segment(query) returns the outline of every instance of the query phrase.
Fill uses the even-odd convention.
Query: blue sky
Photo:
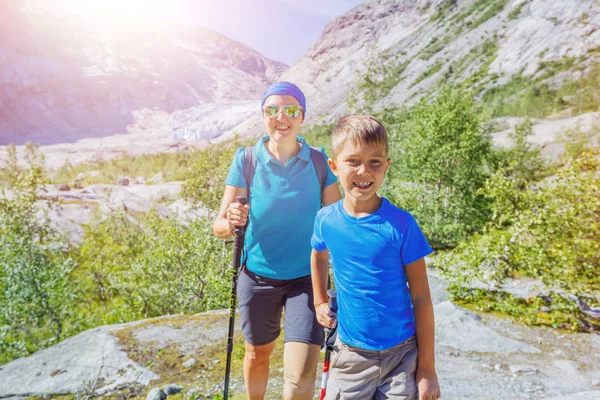
[[[123,23],[128,25],[146,21],[161,22],[167,20],[171,20],[186,24],[199,25],[214,29],[228,37],[246,44],[265,56],[290,65],[308,50],[321,34],[327,23],[365,1],[363,0],[17,0],[39,5],[48,11],[66,12],[84,20],[109,23]]]
[[[226,1],[196,0],[179,0],[181,8],[177,19],[188,23],[206,26],[215,30],[235,40],[240,41],[248,45],[265,56],[290,65],[308,50],[321,34],[327,23],[365,1],[363,0],[294,0],[290,1],[280,0],[230,0]]]
[[[196,5],[199,12],[188,15],[188,21],[192,23],[198,23],[216,30],[233,39],[243,42],[267,57],[292,65],[294,61],[306,52],[322,33],[327,23],[362,3],[365,0],[294,0],[290,1],[280,0],[229,0],[226,7],[215,10],[211,7],[208,12],[203,12],[202,5]],[[232,12],[237,9],[241,12]]]

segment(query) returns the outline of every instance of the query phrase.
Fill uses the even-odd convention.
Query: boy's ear
[[[338,177],[337,165],[334,159],[335,158],[328,158],[328,164],[330,168],[336,177],[337,175]]]

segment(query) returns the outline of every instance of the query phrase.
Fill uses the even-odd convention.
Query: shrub
[[[491,152],[491,142],[484,126],[486,115],[469,94],[446,88],[441,91],[436,99],[423,99],[411,110],[408,119],[400,118],[400,124],[388,126],[392,142],[391,157],[393,161],[384,192],[395,203],[413,213],[431,242],[437,248],[451,247],[483,227],[489,213],[487,202],[476,191],[482,187],[488,175],[488,165]]]
[[[78,292],[77,288],[69,278],[74,266],[72,260],[64,253],[62,245],[67,241],[53,226],[46,214],[46,210],[36,202],[36,192],[43,189],[46,179],[43,166],[44,161],[34,146],[28,145],[26,149],[27,167],[17,165],[14,146],[9,148],[8,162],[4,170],[9,179],[7,185],[13,194],[8,197],[3,187],[0,202],[0,363],[50,345],[67,336],[69,327],[66,321],[76,319],[73,315],[73,305]]]
[[[483,234],[475,236],[471,241],[461,244],[443,263],[446,274],[452,282],[451,291],[455,297],[477,301],[484,297],[489,301],[493,297],[483,293],[474,296],[471,289],[480,281],[486,281],[488,287],[497,288],[509,277],[524,275],[540,280],[554,292],[544,299],[560,317],[529,320],[537,323],[558,325],[558,320],[574,329],[578,329],[583,317],[575,305],[567,303],[563,294],[573,294],[592,302],[598,302],[597,295],[600,291],[600,242],[597,235],[600,230],[600,182],[597,177],[600,170],[600,150],[587,150],[570,159],[556,171],[555,175],[535,185],[530,185],[524,190],[520,188],[516,179],[500,169],[488,182],[481,193],[493,201],[493,218]]]

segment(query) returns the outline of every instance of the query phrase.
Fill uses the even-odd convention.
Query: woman
[[[305,97],[298,87],[288,82],[279,82],[270,86],[264,93],[261,106],[265,128],[268,134],[260,139],[253,148],[256,165],[249,192],[244,173],[244,149],[238,149],[230,168],[219,213],[212,227],[216,236],[222,238],[230,237],[235,226],[243,226],[249,220],[245,235],[243,267],[238,279],[238,298],[245,344],[244,375],[248,399],[264,399],[269,373],[269,363],[276,339],[279,335],[282,310],[285,309],[284,362],[284,399],[311,399],[313,395],[319,351],[323,341],[323,330],[315,317],[310,276],[310,242],[315,216],[321,205],[328,205],[341,199],[337,180],[327,165],[323,191],[313,162],[310,147],[303,138],[298,136],[306,111]],[[242,205],[235,201],[236,197],[249,195],[249,205]]]

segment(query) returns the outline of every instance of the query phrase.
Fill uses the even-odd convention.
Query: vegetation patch
[[[450,14],[456,6],[456,0],[443,0],[440,4],[435,12],[431,16],[429,21],[432,22],[444,20],[446,16]]]
[[[218,343],[207,345],[193,354],[183,354],[176,345],[171,345],[161,348],[154,346],[141,345],[135,338],[134,332],[139,330],[146,326],[166,325],[171,327],[184,329],[189,323],[200,323],[209,327],[215,324],[221,324],[228,315],[196,315],[168,318],[164,318],[147,321],[142,325],[137,325],[125,328],[115,333],[124,349],[132,360],[161,376],[160,381],[152,381],[148,387],[134,399],[143,399],[148,391],[153,387],[159,387],[173,383],[183,385],[185,391],[193,387],[198,388],[200,396],[217,399],[222,397],[227,354],[226,350],[227,340],[226,336],[218,340]],[[242,399],[246,397],[242,389],[243,385],[243,376],[244,340],[239,330],[234,336],[230,381],[230,397],[234,399]],[[282,382],[283,376],[281,371],[283,367],[283,331],[276,343],[272,357],[270,379],[271,383]],[[281,385],[271,384],[268,388],[267,398],[277,398],[281,396]],[[195,358],[198,362],[190,368],[183,367],[182,363],[191,357]],[[238,319],[235,324],[240,327]]]
[[[425,71],[411,84],[410,88],[411,88],[417,85],[422,81],[432,76],[441,70],[444,65],[444,62],[440,60],[437,60],[435,64]]]
[[[542,118],[551,114],[563,111],[571,110],[571,114],[578,114],[598,110],[600,106],[600,63],[595,63],[590,66],[591,71],[577,80],[567,79],[557,88],[553,88],[546,82],[541,81],[567,69],[573,61],[569,60],[547,63],[537,78],[533,79],[517,74],[512,77],[510,81],[501,86],[488,89],[483,96],[483,100],[490,108],[492,116],[496,117],[509,115],[514,116],[529,116],[537,118]]]
[[[508,14],[507,17],[510,20],[515,20],[519,17],[524,6],[526,6],[528,2],[528,0],[524,0],[513,8]]]
[[[473,21],[469,26],[471,30],[475,29],[499,13],[503,11],[506,5],[510,0],[496,0],[491,3],[483,12],[480,16]]]

